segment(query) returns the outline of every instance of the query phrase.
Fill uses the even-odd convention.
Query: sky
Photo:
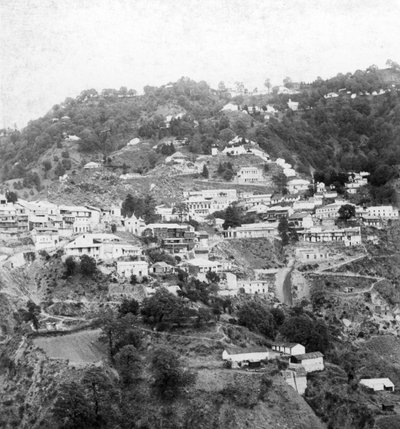
[[[310,82],[318,77],[329,78],[340,72],[344,73],[366,68],[373,64],[384,67],[388,58],[400,63],[400,0],[92,0],[0,0],[0,128],[8,126],[21,128],[29,121],[37,118],[68,97],[75,97],[84,89],[119,88],[123,86],[141,91],[144,85],[159,86],[186,76],[198,81],[205,80],[215,88],[220,80],[229,83],[242,80],[247,88],[261,87],[266,78],[270,78],[273,85],[281,84],[284,77],[289,76],[294,81]]]

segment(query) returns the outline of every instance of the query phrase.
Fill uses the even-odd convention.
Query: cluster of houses
[[[156,213],[160,219],[158,223],[147,224],[133,214],[129,217],[124,217],[118,204],[108,208],[101,208],[84,205],[60,205],[45,201],[29,202],[22,200],[12,203],[7,201],[6,195],[0,195],[0,238],[6,239],[27,234],[32,238],[36,251],[63,248],[66,256],[78,257],[85,254],[99,261],[113,261],[118,274],[127,277],[134,275],[141,279],[151,274],[170,274],[176,272],[177,268],[167,264],[163,266],[148,266],[140,246],[122,238],[124,233],[153,238],[163,250],[179,257],[179,267],[203,280],[209,270],[220,274],[222,294],[234,295],[240,292],[273,296],[274,273],[270,273],[267,279],[258,278],[242,279],[232,267],[232,262],[227,262],[213,252],[213,245],[223,240],[260,238],[271,239],[279,238],[278,226],[281,219],[287,219],[288,227],[295,230],[301,244],[296,250],[297,257],[303,262],[330,260],[334,252],[329,251],[329,244],[336,243],[346,246],[357,246],[362,245],[361,224],[381,228],[388,220],[400,218],[398,208],[388,206],[354,207],[357,221],[346,227],[339,227],[335,224],[341,207],[350,203],[340,198],[335,190],[320,183],[311,184],[310,180],[295,178],[287,181],[287,194],[258,193],[254,191],[239,191],[234,188],[193,190],[185,193],[182,203],[170,207],[163,205],[156,207]],[[224,219],[211,215],[224,210],[235,204],[244,214],[255,215],[253,223],[246,223],[235,227],[223,228]],[[368,173],[349,172],[349,185],[363,186],[367,182]],[[242,167],[244,183],[252,183],[257,174],[257,167]],[[190,219],[213,226],[211,231],[197,231],[190,223]],[[290,170],[290,166],[281,158],[276,161],[283,169]],[[311,185],[314,191],[313,196],[309,192]]]
[[[304,346],[298,343],[274,342],[268,347],[245,348],[247,349],[234,347],[230,348],[225,348],[222,354],[222,359],[227,362],[233,368],[260,368],[262,363],[277,359],[287,362],[287,369],[280,372],[285,381],[300,394],[304,394],[307,386],[307,374],[324,370],[324,365],[323,354],[320,352],[312,352],[306,353]]]
[[[267,347],[249,347],[245,348],[233,347],[229,347],[225,348],[222,354],[223,361],[228,362],[230,367],[234,369],[239,368],[243,369],[256,370],[262,367],[262,364],[266,364],[275,359],[286,362],[287,368],[280,371],[280,373],[285,382],[301,395],[305,393],[307,386],[307,374],[322,371],[324,370],[324,355],[318,351],[310,352],[306,353],[305,347],[299,343],[279,342],[273,342]],[[395,386],[389,378],[364,378],[359,380],[359,384],[369,391],[378,392],[383,391],[394,392]]]

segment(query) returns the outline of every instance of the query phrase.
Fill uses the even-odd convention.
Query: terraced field
[[[72,364],[86,364],[98,362],[106,358],[106,349],[104,345],[97,340],[100,334],[100,329],[95,330],[88,330],[60,336],[35,338],[33,341],[34,345],[42,349],[50,359],[63,359],[68,360]]]

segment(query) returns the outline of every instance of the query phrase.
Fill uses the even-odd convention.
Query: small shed
[[[139,142],[140,144],[140,139],[138,138],[134,138],[130,140],[127,144],[127,146],[134,146],[138,144]]]
[[[83,168],[86,169],[96,169],[100,168],[100,163],[96,162],[90,162],[86,164],[85,164]]]
[[[382,405],[382,411],[389,411],[393,412],[394,410],[394,406],[396,405],[392,404],[384,403]]]

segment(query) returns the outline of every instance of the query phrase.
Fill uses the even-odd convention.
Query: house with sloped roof
[[[302,345],[298,343],[282,342],[274,342],[272,345],[272,350],[276,351],[277,352],[289,355],[300,355],[305,353],[305,347]]]
[[[151,273],[158,275],[168,274],[173,272],[175,268],[171,265],[163,261],[161,261],[153,264],[150,269]]]
[[[260,362],[263,360],[268,360],[271,354],[271,350],[265,347],[249,347],[244,349],[236,347],[228,347],[223,350],[222,356],[222,360],[229,361],[238,363],[249,362]]]
[[[394,391],[395,387],[392,381],[388,378],[372,378],[370,379],[361,379],[359,383],[362,385],[375,391]]]

